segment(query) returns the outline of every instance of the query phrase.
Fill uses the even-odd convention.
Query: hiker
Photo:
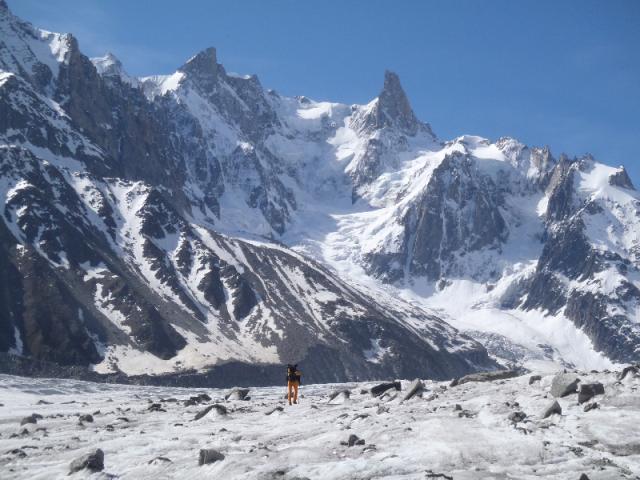
[[[301,374],[296,365],[287,364],[287,379],[288,399],[289,405],[292,405],[292,396],[293,398],[293,403],[297,404],[298,393],[298,389],[301,382]]]

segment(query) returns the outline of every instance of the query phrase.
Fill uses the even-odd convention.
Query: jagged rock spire
[[[385,72],[383,89],[378,98],[379,103],[378,114],[378,118],[379,122],[385,125],[392,124],[412,135],[417,132],[418,122],[412,109],[408,99],[401,85],[398,75],[392,71],[386,70]]]
[[[428,127],[420,122],[415,116],[408,99],[402,87],[398,75],[386,69],[384,79],[384,85],[382,90],[378,97],[369,105],[367,110],[363,110],[360,115],[355,116],[353,125],[357,130],[366,131],[371,131],[387,127],[396,129],[405,135],[414,136],[422,126]]]
[[[218,74],[220,67],[217,62],[217,53],[215,47],[210,47],[200,52],[186,62],[180,69],[182,71],[190,75],[204,78],[206,77],[211,78],[215,78]]]

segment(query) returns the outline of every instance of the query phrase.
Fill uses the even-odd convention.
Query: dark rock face
[[[437,280],[457,273],[455,257],[463,252],[471,252],[483,249],[499,249],[501,244],[508,238],[509,231],[500,211],[500,195],[491,178],[477,174],[473,159],[457,152],[446,157],[433,173],[427,188],[419,201],[414,203],[398,221],[404,228],[403,245],[398,253],[390,254],[384,252],[368,254],[365,259],[367,269],[370,274],[388,281],[396,281],[407,275]]]
[[[591,216],[602,214],[602,206],[594,200],[583,200],[577,197],[575,190],[576,177],[580,171],[594,168],[589,158],[573,162],[563,157],[555,168],[548,188],[550,192],[547,213],[547,239],[535,273],[526,289],[522,306],[526,309],[542,308],[554,314],[563,309],[565,315],[590,337],[596,350],[603,352],[612,359],[621,362],[635,361],[640,351],[640,329],[636,323],[630,320],[626,306],[640,300],[640,291],[632,282],[624,280],[612,296],[593,289],[581,290],[577,289],[569,290],[563,284],[562,277],[579,282],[585,281],[612,268],[620,272],[626,272],[631,261],[608,251],[601,251],[593,247],[586,235],[586,224],[591,221]]]
[[[613,186],[617,186],[631,190],[636,190],[625,168],[621,167],[617,172],[609,177],[609,184]]]

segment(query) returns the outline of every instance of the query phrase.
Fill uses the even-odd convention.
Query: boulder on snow
[[[202,418],[210,412],[210,411],[215,409],[218,414],[222,415],[226,415],[228,412],[226,407],[222,405],[218,404],[214,404],[214,405],[207,406],[205,409],[197,413],[195,417],[194,416],[194,421]]]
[[[93,416],[90,414],[79,415],[79,421],[82,422],[92,423],[94,420]]]
[[[337,390],[331,393],[329,397],[328,402],[329,403],[335,400],[345,400],[349,399],[351,394],[350,390],[346,389],[340,389],[342,390]]]
[[[397,391],[401,391],[401,383],[398,381],[393,382],[383,383],[375,386],[370,389],[371,394],[373,397],[377,397],[381,395],[388,390],[393,388]]]
[[[551,416],[551,415],[556,414],[561,415],[562,413],[562,409],[560,405],[557,401],[558,400],[554,400],[544,411],[541,418],[545,419]]]
[[[631,374],[632,376],[640,374],[640,367],[635,365],[631,365],[624,368],[618,378],[619,381],[623,380],[627,375]]]
[[[509,370],[503,370],[484,372],[470,374],[452,381],[450,385],[451,387],[471,382],[482,382],[493,381],[512,378],[523,375],[524,371],[520,369],[513,369]]]
[[[248,399],[247,395],[248,396],[250,389],[246,388],[235,388],[231,390],[224,396],[225,400],[243,400]]]
[[[217,450],[213,449],[201,449],[199,452],[199,464],[200,466],[224,460],[225,456]]]
[[[580,380],[576,375],[568,373],[558,373],[553,378],[550,392],[554,397],[558,398],[566,396],[573,393],[576,393],[578,389],[578,384]]]
[[[598,382],[590,384],[582,384],[579,391],[578,396],[578,403],[581,404],[585,403],[593,398],[594,396],[604,394],[604,387],[601,383]]]
[[[424,391],[425,387],[423,383],[420,379],[415,379],[410,385],[407,391],[402,400],[403,401],[407,401],[415,396],[420,394]]]
[[[346,442],[340,442],[344,445],[348,445],[346,446],[350,447],[358,445],[365,445],[365,441],[364,439],[360,439],[357,435],[353,434],[351,434]]]
[[[160,403],[151,403],[147,409],[148,411],[157,412],[166,412],[166,411],[162,406]]]
[[[201,393],[196,396],[192,396],[187,400],[185,401],[184,405],[187,406],[191,406],[196,405],[202,403],[206,401],[211,401],[211,397],[205,393]]]
[[[22,426],[28,424],[36,424],[38,419],[36,415],[37,414],[32,414],[32,415],[25,417],[22,419],[20,425]]]
[[[524,412],[520,411],[516,411],[509,414],[508,418],[511,422],[516,423],[524,421],[524,420],[527,416]]]
[[[595,409],[597,409],[599,408],[599,404],[597,402],[593,402],[586,405],[585,406],[583,409],[583,410],[585,413]]]
[[[70,465],[70,474],[77,472],[84,469],[87,469],[93,472],[103,471],[104,467],[104,453],[101,449],[97,449],[94,451],[89,453],[82,456],[72,461]]]
[[[529,385],[532,385],[533,383],[541,381],[542,378],[541,375],[531,375],[529,379]]]

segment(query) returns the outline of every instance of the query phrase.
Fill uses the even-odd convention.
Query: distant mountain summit
[[[573,160],[505,137],[495,142],[469,135],[443,142],[414,113],[396,74],[386,71],[380,95],[366,105],[348,105],[287,97],[263,88],[257,77],[227,73],[212,47],[197,54],[172,74],[133,79],[113,54],[90,60],[82,54],[74,37],[37,30],[14,16],[0,0],[0,110],[0,196],[3,206],[0,241],[0,349],[27,362],[46,362],[123,375],[174,375],[206,371],[209,379],[233,371],[234,379],[255,378],[255,364],[265,368],[291,362],[304,364],[307,380],[324,382],[389,377],[447,378],[508,363],[552,361],[592,368],[640,359],[639,196],[624,170],[605,166],[588,157]]]

